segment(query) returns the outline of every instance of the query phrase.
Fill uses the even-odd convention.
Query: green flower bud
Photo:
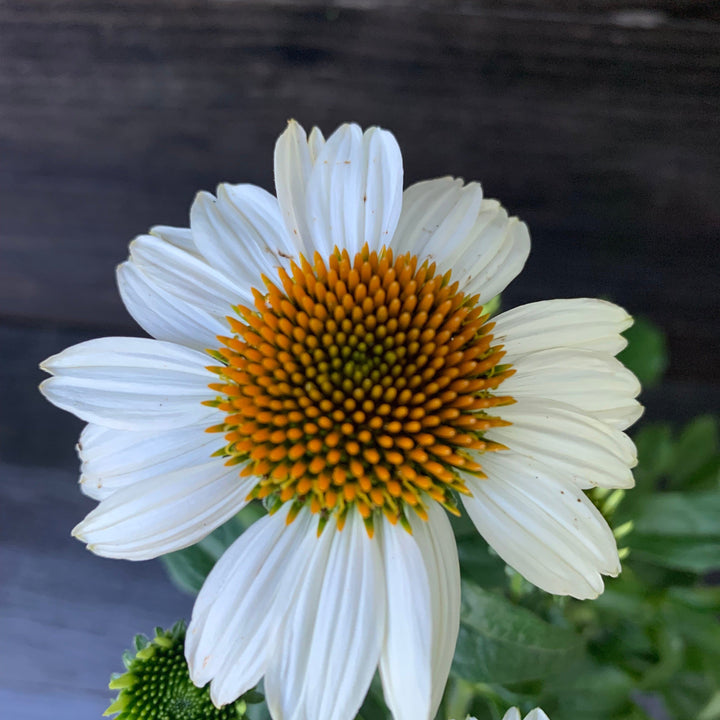
[[[179,621],[170,630],[156,629],[152,641],[143,635],[136,635],[134,642],[134,651],[125,652],[122,659],[127,672],[113,675],[109,687],[113,690],[119,690],[117,697],[103,715],[117,714],[116,720],[241,720],[245,718],[247,704],[243,696],[233,703],[217,709],[210,700],[209,687],[199,688],[192,683],[184,655],[184,644],[186,629],[184,621]],[[256,692],[252,697],[247,699],[251,702],[255,701]]]
[[[633,530],[633,521],[631,520],[616,526],[612,520],[615,512],[625,496],[625,489],[612,489],[595,487],[587,493],[589,498],[600,512],[612,530],[615,538],[618,543],[618,553],[620,560],[624,560],[630,554],[630,548],[627,546],[620,546],[620,541]]]

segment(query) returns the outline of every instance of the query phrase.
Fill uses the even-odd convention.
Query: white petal
[[[385,592],[382,561],[377,541],[368,537],[359,514],[353,511],[349,514],[344,530],[338,532],[332,519],[316,542],[308,566],[299,582],[299,593],[294,599],[282,633],[282,639],[265,677],[266,696],[271,715],[276,720],[318,720],[349,720],[355,716],[364,698],[377,665],[385,633]]]
[[[643,407],[634,399],[640,391],[640,385],[636,377],[610,354],[576,348],[559,348],[535,352],[518,358],[514,364],[515,374],[502,383],[502,393],[517,398],[547,398],[572,405],[621,429],[625,428],[639,417]]]
[[[121,297],[128,311],[143,329],[158,340],[170,341],[199,350],[218,347],[217,335],[228,335],[228,325],[200,309],[166,292],[152,282],[134,263],[126,262],[117,267],[117,281]]]
[[[362,130],[356,125],[344,125],[331,135],[323,147],[314,164],[305,189],[307,221],[314,246],[324,257],[328,257],[334,247],[347,248],[351,259],[362,244],[359,237],[360,225],[360,212],[363,208],[364,183],[363,142]]]
[[[437,263],[439,272],[453,271],[453,280],[459,282],[459,289],[470,295],[479,294],[481,303],[487,302],[503,290],[522,269],[529,254],[530,242],[527,226],[516,218],[509,218],[507,213],[496,200],[483,200],[481,186],[475,182],[463,187],[462,181],[448,177],[415,184],[406,190],[403,197],[403,209],[393,243],[398,253],[410,252],[422,259],[427,258]]]
[[[472,183],[464,188],[462,180],[446,177],[433,180],[419,182],[407,188],[404,193],[402,211],[393,241],[393,247],[399,255],[409,252],[422,258],[430,254],[428,247],[436,236],[453,240],[455,230],[460,229],[461,237],[469,231],[482,203],[482,189],[478,183]]]
[[[153,236],[143,235],[135,239],[130,245],[130,259],[156,287],[192,306],[196,307],[221,321],[232,312],[232,306],[242,302],[252,302],[252,295],[249,287],[241,285],[209,265],[204,258],[189,253]]]
[[[430,582],[422,553],[414,537],[399,525],[393,526],[383,517],[380,541],[383,549],[385,570],[385,579],[388,598],[386,639],[380,659],[380,674],[383,686],[385,701],[395,720],[431,720],[432,674],[432,647],[433,609],[431,601]]]
[[[535,708],[526,715],[524,720],[549,720],[548,716],[545,713],[541,708]]]
[[[188,228],[182,228],[167,226],[155,226],[150,229],[150,234],[174,246],[183,251],[199,257],[200,254],[195,245],[192,236],[192,231]]]
[[[514,707],[508,710],[504,716],[502,720],[521,720],[521,716],[518,708]]]
[[[304,552],[298,557],[306,557],[302,573],[287,572],[297,581],[294,588],[285,583],[285,592],[293,596],[289,615],[285,620],[279,644],[275,647],[264,681],[266,700],[273,720],[300,720],[306,717],[305,708],[300,706],[299,701],[305,693],[304,686],[305,677],[309,670],[307,663],[314,630],[313,610],[317,608],[334,536],[337,531],[334,519],[330,519],[321,536],[312,544],[304,543]],[[305,615],[309,616],[307,622],[303,622]]]
[[[508,362],[514,362],[517,356],[546,349],[566,347],[575,347],[605,352],[615,355],[626,346],[627,341],[619,334],[632,325],[632,319],[621,307],[605,301],[596,299],[580,298],[542,301],[524,305],[498,315],[495,321],[494,337],[504,344]]]
[[[455,258],[444,258],[439,267],[456,270],[455,278],[460,282],[460,289],[468,295],[479,295],[480,303],[486,303],[503,291],[522,270],[527,260],[530,250],[530,235],[526,224],[514,217],[508,217],[507,212],[495,201],[483,201],[480,213],[471,234],[462,247],[457,249]]]
[[[213,396],[207,385],[215,377],[204,368],[208,360],[207,355],[172,343],[140,338],[102,338],[81,343],[45,360],[40,367],[55,376],[43,382],[39,388],[51,402],[87,421],[119,429],[141,430],[150,429],[160,430],[200,423],[214,424],[218,411],[200,404]]]
[[[81,473],[82,492],[96,499],[102,500],[128,485],[183,468],[207,463],[214,452],[224,445],[222,436],[205,432],[205,426],[195,425],[163,431],[136,431],[120,430],[89,424],[82,432],[78,445],[78,451],[82,462]]]
[[[582,599],[596,597],[603,589],[601,574],[616,575],[620,569],[615,540],[606,522],[594,506],[576,486],[526,458],[511,452],[485,454],[482,459],[488,478],[483,480],[467,476],[466,480],[474,496],[462,498],[466,509],[479,531],[503,559],[531,582],[548,592]]]
[[[389,243],[396,227],[402,204],[402,156],[393,134],[378,128],[371,128],[363,134],[358,125],[343,125],[325,143],[320,134],[312,134],[308,143],[305,138],[305,131],[292,121],[277,143],[275,157],[275,170],[277,194],[289,234],[300,241],[306,255],[310,257],[315,249],[327,258],[335,246],[347,249],[351,257],[367,242],[372,250]]]
[[[307,140],[309,151],[309,156],[312,164],[315,162],[326,142],[322,132],[318,127],[313,127]],[[302,131],[302,135],[304,138],[304,131]]]
[[[102,502],[73,530],[73,534],[88,545],[92,552],[107,557],[135,560],[145,560],[192,545],[200,540],[229,519],[245,505],[247,496],[257,480],[253,478],[239,478],[239,466],[226,467],[222,458],[216,458],[205,464],[150,478],[142,482],[132,484],[118,491]]]
[[[611,409],[597,410],[593,412],[593,416],[621,430],[625,430],[636,422],[642,415],[644,411],[644,407],[637,401],[633,401],[623,407],[616,407]]]
[[[628,488],[633,486],[634,482],[630,468],[637,464],[636,450],[631,440],[622,432],[597,419],[571,406],[550,400],[531,398],[523,398],[514,405],[497,408],[497,415],[513,424],[509,426],[492,428],[485,433],[488,438],[505,445],[512,450],[544,464],[554,473],[561,473],[571,482],[582,488],[587,488],[595,486]]]
[[[284,590],[284,579],[290,566],[304,563],[301,551],[308,546],[306,536],[315,536],[309,512],[303,510],[289,527],[286,523],[290,502],[275,514],[263,517],[246,530],[226,551],[208,576],[196,600],[187,636],[185,650],[193,682],[200,687],[212,679],[212,699],[219,706],[233,701],[256,684],[264,673],[269,659],[276,645],[277,637],[293,594]]]
[[[289,258],[297,255],[297,250],[285,232],[279,207],[276,198],[257,186],[246,184],[236,185],[222,184],[217,187],[217,198],[206,192],[199,192],[191,208],[191,226],[195,244],[212,267],[228,276],[244,288],[263,288],[262,275],[275,276],[279,266],[287,265]]]
[[[366,242],[371,249],[390,244],[400,216],[402,204],[403,165],[401,152],[396,140],[390,132],[374,127],[367,130],[363,136],[363,174],[361,186],[362,198],[357,204],[357,227],[348,220],[353,217],[352,211],[345,218],[345,244],[352,256],[353,241],[355,252],[359,251]]]
[[[459,626],[460,602],[460,575],[455,538],[445,511],[432,500],[428,505],[428,521],[423,521],[412,513],[410,518],[413,534],[409,535],[405,530],[384,520],[381,541],[383,545],[388,601],[387,636],[380,663],[380,670],[386,701],[396,719],[421,720],[434,718],[442,698],[454,653]]]
[[[446,512],[438,503],[428,503],[428,521],[424,522],[412,513],[410,520],[413,532],[425,562],[430,584],[433,621],[432,628],[432,692],[430,718],[434,717],[442,699],[454,654],[459,629],[461,597],[460,572],[455,536]]]
[[[290,121],[287,128],[279,138],[276,144],[274,156],[274,168],[276,192],[284,223],[289,235],[308,259],[312,258],[314,250],[305,212],[305,197],[306,187],[314,160],[324,144],[321,133],[313,131],[310,145],[302,127],[295,121]]]

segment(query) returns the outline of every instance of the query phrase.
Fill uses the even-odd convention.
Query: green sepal
[[[124,710],[127,706],[130,700],[128,696],[120,694],[116,700],[107,708],[103,714],[103,716],[106,716],[118,713]]]
[[[482,306],[482,314],[491,317],[497,313],[500,309],[501,305],[501,296],[502,295],[498,294]]]
[[[129,670],[132,663],[134,659],[134,653],[127,650],[122,653],[122,661],[125,668]]]
[[[150,646],[143,648],[145,649],[139,650],[136,654],[136,659],[143,660],[147,660],[153,657],[155,653],[155,649],[152,645],[148,645]]]
[[[217,350],[207,349],[206,353],[214,359],[226,366],[229,364],[228,359],[224,356]]]
[[[243,695],[243,700],[248,704],[258,704],[264,701],[264,695],[256,690],[255,689],[251,689]]]
[[[169,637],[161,636],[157,636],[155,639],[155,643],[159,646],[163,648],[170,648],[173,644],[173,639]]]
[[[324,513],[319,516],[317,531],[317,536],[320,537],[326,526],[329,519],[329,515]]]
[[[112,677],[108,687],[113,690],[119,690],[130,687],[135,684],[138,680],[137,676],[129,672],[121,675],[116,675]]]

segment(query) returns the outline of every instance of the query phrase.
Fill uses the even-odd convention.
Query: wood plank
[[[570,2],[530,0],[496,3],[423,1],[383,3],[351,0],[326,9],[293,2],[136,1],[110,4],[17,0],[0,4],[0,188],[2,207],[0,242],[0,318],[128,330],[133,327],[114,290],[113,267],[126,256],[127,241],[154,223],[185,224],[194,192],[223,180],[254,182],[271,189],[272,147],[288,116],[330,130],[346,119],[392,128],[405,151],[406,182],[449,173],[483,181],[485,189],[530,223],[535,249],[525,272],[508,294],[508,304],[555,296],[604,295],[667,324],[681,377],[711,377],[714,364],[709,342],[719,334],[716,236],[720,221],[719,28],[716,2]]]
[[[79,494],[74,473],[0,464],[0,527],[0,565],[3,571],[0,592],[0,698],[3,716],[17,720],[41,720],[51,715],[59,720],[98,717],[106,709],[113,694],[107,687],[111,673],[122,671],[121,655],[137,632],[151,634],[155,625],[167,626],[181,617],[188,618],[193,600],[173,589],[158,562],[134,563],[97,558],[69,535],[70,530],[94,504]]]

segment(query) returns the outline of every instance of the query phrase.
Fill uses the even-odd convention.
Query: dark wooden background
[[[129,239],[156,223],[185,225],[194,193],[222,181],[255,182],[271,190],[273,143],[290,116],[329,132],[346,119],[393,129],[404,151],[406,182],[447,174],[482,180],[485,190],[530,224],[534,248],[525,272],[504,296],[507,305],[544,298],[582,295],[607,297],[662,324],[669,336],[672,360],[666,384],[645,396],[649,416],[676,420],[717,408],[720,395],[717,367],[720,198],[720,2],[674,0],[485,0],[355,0],[313,5],[293,1],[183,0],[0,0],[0,458],[1,561],[0,708],[13,707],[12,719],[96,717],[102,709],[106,677],[130,635],[187,611],[188,602],[176,595],[152,564],[134,565],[94,559],[69,537],[69,530],[89,507],[74,488],[74,441],[81,424],[44,403],[36,391],[39,360],[73,342],[104,334],[137,334],[116,293],[113,266],[125,258]]]

